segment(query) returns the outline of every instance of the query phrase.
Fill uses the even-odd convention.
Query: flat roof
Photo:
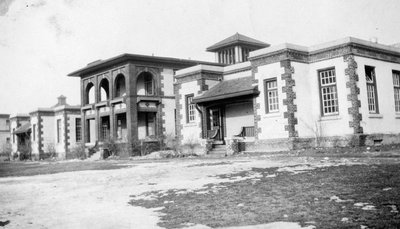
[[[125,53],[105,60],[101,60],[90,63],[86,66],[80,69],[75,71],[68,74],[68,76],[76,76],[80,77],[85,74],[104,68],[109,67],[122,62],[127,61],[139,61],[152,62],[168,64],[173,64],[182,65],[182,68],[184,68],[200,64],[203,64],[217,66],[223,66],[223,64],[212,62],[193,60],[183,59],[168,57],[152,56],[136,54],[129,54]]]

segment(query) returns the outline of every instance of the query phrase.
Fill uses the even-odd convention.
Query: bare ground
[[[35,170],[30,163],[22,163],[17,165],[19,169],[27,168],[23,174],[14,173],[25,176],[14,177],[12,172],[0,179],[0,227],[11,228],[159,228],[193,227],[197,228],[243,226],[266,228],[294,228],[309,227],[326,228],[339,227],[358,228],[362,226],[388,228],[395,228],[399,226],[400,161],[395,151],[388,157],[379,157],[379,155],[365,155],[358,157],[294,156],[261,154],[256,156],[246,156],[217,159],[175,159],[163,161],[140,161],[74,162],[55,163],[39,164]],[[52,171],[60,172],[54,174],[26,176],[30,174],[52,173]],[[0,172],[9,171],[0,163]],[[87,171],[78,171],[86,168],[95,169]]]

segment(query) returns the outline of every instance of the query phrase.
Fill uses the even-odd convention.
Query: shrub
[[[82,160],[87,158],[86,149],[85,144],[83,143],[77,143],[71,150],[69,154],[71,156],[67,156],[67,159],[80,159]]]
[[[47,143],[45,149],[45,153],[42,157],[42,159],[51,158],[53,158],[57,156],[56,149],[54,143]]]

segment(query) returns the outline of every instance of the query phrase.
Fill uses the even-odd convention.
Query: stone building
[[[68,154],[75,145],[81,141],[81,129],[80,106],[72,106],[67,104],[66,97],[61,95],[58,99],[57,105],[47,108],[38,108],[28,114],[19,114],[11,117],[12,150],[13,154],[19,154],[23,151],[29,154],[29,157],[36,160],[47,157],[51,154],[61,159],[67,158]]]
[[[206,49],[216,53],[216,60],[220,63],[227,63],[227,67],[202,64],[177,71],[175,85],[177,109],[177,133],[181,143],[196,141],[204,145],[211,144],[215,145],[238,140],[244,143],[246,150],[255,151],[283,150],[317,146],[366,145],[400,143],[400,49],[394,46],[384,45],[350,37],[310,47],[306,47],[287,43],[274,46],[237,34]],[[248,54],[243,52],[248,46],[253,47]]]
[[[94,145],[97,141],[103,142],[111,137],[119,142],[134,142],[139,140],[147,142],[152,142],[165,135],[175,136],[175,96],[173,87],[175,71],[202,63],[213,66],[218,66],[222,64],[172,58],[129,54],[124,54],[109,59],[90,63],[85,67],[69,74],[69,76],[81,77],[81,114],[83,131],[82,138],[87,145]]]
[[[30,117],[30,129],[31,134],[30,139],[31,144],[32,156],[35,159],[41,158],[53,154],[57,155],[58,158],[63,159],[67,158],[68,154],[75,145],[81,141],[81,129],[80,106],[76,105],[74,106],[67,104],[66,97],[61,95],[57,98],[58,102],[54,106],[47,108],[39,108],[29,113]]]
[[[9,144],[11,144],[10,137],[11,137],[10,132],[10,115],[8,114],[0,114],[0,153],[6,151],[8,147]]]
[[[30,132],[30,118],[28,114],[18,114],[10,116],[10,125],[11,137],[12,153],[16,153],[21,149],[25,150],[29,146]]]

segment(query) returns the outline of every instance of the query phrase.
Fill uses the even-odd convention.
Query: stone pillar
[[[95,125],[96,129],[95,134],[95,139],[96,141],[100,141],[101,132],[101,128],[100,113],[98,108],[95,108]]]
[[[87,126],[86,121],[86,115],[84,110],[81,110],[81,136],[82,140],[81,138],[82,143],[86,143],[87,141],[87,135],[86,130]]]
[[[110,104],[110,136],[112,139],[116,139],[116,134],[115,125],[116,127],[115,119],[114,108],[114,104]]]
[[[137,105],[136,84],[136,70],[134,65],[130,64],[128,68],[128,82],[127,89],[126,106],[127,134],[127,139],[129,143],[133,143],[133,142],[138,140],[138,122],[137,124],[138,116]]]

